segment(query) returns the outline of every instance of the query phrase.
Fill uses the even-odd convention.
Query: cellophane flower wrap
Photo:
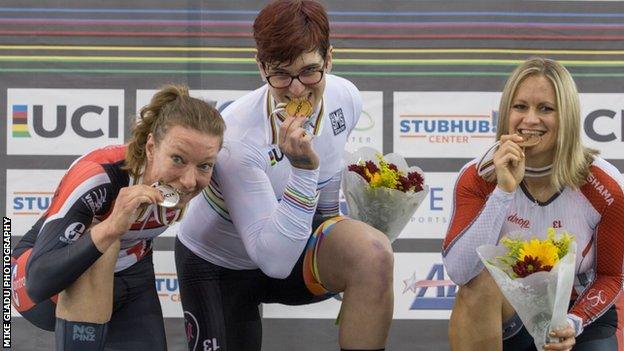
[[[514,308],[527,330],[534,339],[535,346],[540,351],[549,340],[548,335],[549,331],[567,326],[567,312],[575,275],[576,243],[573,236],[564,231],[557,233],[552,227],[547,230],[547,238],[542,240],[535,238],[528,240],[519,239],[522,234],[512,234],[501,239],[499,245],[483,245],[476,249],[481,260],[490,273],[503,294]]]
[[[349,217],[359,220],[368,224],[387,235],[390,241],[394,241],[399,235],[409,221],[428,193],[428,187],[425,183],[424,172],[418,167],[409,167],[403,157],[396,153],[392,153],[384,156],[375,149],[368,147],[362,147],[353,153],[345,152],[344,157],[346,167],[342,175],[342,190],[347,202]]]

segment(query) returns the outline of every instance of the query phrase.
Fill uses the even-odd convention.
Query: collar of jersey
[[[271,144],[278,144],[279,128],[283,120],[282,116],[272,113],[276,105],[275,101],[267,89],[266,98],[266,111],[265,111],[270,127],[269,140]],[[304,124],[304,128],[309,133],[317,137],[322,132],[324,107],[324,99],[322,99],[319,107],[316,108],[312,114]]]

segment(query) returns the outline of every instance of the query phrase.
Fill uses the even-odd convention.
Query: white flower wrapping
[[[347,169],[348,165],[355,164],[361,161],[372,161],[379,165],[377,157],[380,153],[371,147],[362,147],[353,153],[345,152],[343,157],[346,166],[342,174],[342,190],[348,206],[348,216],[366,223],[387,235],[391,242],[396,239],[409,221],[428,193],[429,186],[423,183],[423,190],[416,192],[403,192],[399,190],[382,187],[376,188],[371,188],[367,181],[358,174]],[[425,179],[423,171],[418,167],[408,167],[407,163],[403,157],[396,153],[392,153],[384,156],[386,162],[395,164],[399,170],[405,173],[416,171]]]
[[[483,245],[477,248],[477,252],[481,260],[490,273],[503,294],[514,308],[527,330],[533,338],[537,349],[542,350],[545,343],[549,342],[548,334],[550,330],[567,327],[567,314],[575,273],[576,243],[572,242],[566,255],[557,262],[550,272],[542,271],[531,274],[527,277],[512,279],[505,271],[504,264],[495,259],[498,256],[505,256],[507,249],[504,245]],[[559,340],[551,340],[555,342]]]

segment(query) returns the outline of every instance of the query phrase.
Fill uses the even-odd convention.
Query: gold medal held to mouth
[[[313,111],[311,103],[305,99],[298,99],[296,100],[292,100],[287,103],[285,107],[286,112],[289,116],[298,117],[308,117]]]
[[[529,147],[537,145],[541,141],[541,137],[539,135],[531,134],[520,134],[520,135],[523,139],[523,141],[517,144],[521,147]]]

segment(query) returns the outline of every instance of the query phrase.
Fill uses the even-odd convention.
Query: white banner
[[[7,155],[81,155],[96,148],[124,142],[124,89],[7,89]]]
[[[585,93],[580,95],[581,112],[582,126],[582,140],[585,145],[599,150],[601,157],[609,159],[624,159],[624,94]]]
[[[345,147],[347,151],[352,152],[363,146],[369,146],[383,153],[383,92],[364,91],[360,93],[363,99],[362,110],[358,123],[350,135],[347,143]]]
[[[419,239],[444,238],[451,218],[452,211],[453,191],[455,183],[457,179],[457,173],[453,172],[425,172],[426,182],[429,186],[429,193],[399,237],[401,239]]]
[[[476,92],[394,92],[394,151],[400,153],[405,157],[420,158],[474,158],[495,141],[495,127],[500,93]]]
[[[61,179],[66,172],[63,170],[34,170],[8,169],[6,173],[7,180],[6,189],[6,215],[12,219],[12,236],[24,236],[47,209],[50,206],[53,195]]]
[[[173,251],[154,251],[154,257],[155,283],[162,309],[164,318],[182,318],[183,316],[179,293],[179,285],[176,272],[174,253]]]
[[[423,158],[476,158],[494,141],[496,130],[500,93],[484,92],[394,92],[394,151],[402,154],[406,157]],[[624,94],[583,93],[579,95],[581,107],[581,132],[583,143],[587,146],[600,150],[602,157],[609,159],[624,159]]]

